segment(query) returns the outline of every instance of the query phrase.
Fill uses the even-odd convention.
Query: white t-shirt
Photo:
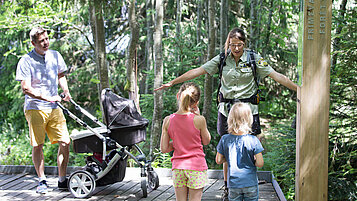
[[[47,50],[44,56],[39,54],[34,49],[26,55],[21,58],[17,66],[16,76],[16,80],[19,81],[26,80],[30,82],[32,87],[40,91],[42,95],[49,96],[54,96],[58,95],[58,74],[66,71],[67,67],[65,63],[63,58],[59,52],[52,50]],[[33,109],[35,110],[52,109],[57,108],[57,104],[33,98],[25,94],[25,102],[24,109],[27,110]]]

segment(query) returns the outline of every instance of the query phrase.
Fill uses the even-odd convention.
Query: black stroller
[[[101,98],[106,125],[102,123],[96,118],[78,105],[72,99],[71,102],[75,108],[101,127],[92,128],[59,103],[57,103],[62,110],[69,116],[87,129],[83,131],[70,134],[72,140],[74,152],[79,153],[94,153],[86,158],[86,166],[79,170],[72,173],[69,178],[68,183],[69,190],[75,197],[80,198],[89,197],[93,192],[96,186],[101,186],[111,184],[122,181],[124,179],[128,157],[132,158],[141,169],[141,186],[143,197],[147,197],[147,189],[154,190],[158,188],[159,184],[159,179],[157,174],[151,166],[151,162],[147,160],[145,155],[142,151],[136,144],[146,140],[146,128],[149,121],[141,116],[137,111],[133,100],[123,98],[115,94],[109,89],[104,89],[101,94]],[[137,154],[135,157],[130,151],[135,149]]]

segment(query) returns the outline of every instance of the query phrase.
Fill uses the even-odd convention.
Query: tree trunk
[[[108,67],[106,64],[105,40],[105,32],[103,14],[102,7],[102,1],[100,0],[94,0],[94,4],[90,3],[90,14],[92,25],[92,32],[95,43],[96,62],[97,66],[97,72],[100,82],[98,85],[98,92],[99,100],[101,100],[101,91],[106,88],[110,88],[109,82],[108,71]],[[100,106],[103,114],[103,110],[101,102],[100,101]]]
[[[203,1],[199,0],[197,2],[197,30],[196,35],[197,43],[198,45],[201,41],[201,28],[202,24],[201,26],[202,16],[202,2]]]
[[[126,90],[128,90],[129,98],[129,99],[134,100],[134,101],[139,112],[140,112],[139,101],[138,91],[137,80],[137,60],[136,56],[137,50],[137,46],[139,35],[138,26],[136,22],[135,7],[135,0],[131,0],[129,7],[129,25],[131,32],[131,37],[128,49],[127,71],[127,79]]]
[[[256,10],[257,6],[257,0],[252,0],[250,6],[250,41],[249,46],[251,49],[255,49],[257,48],[256,46],[257,34],[257,26],[256,28],[257,22],[257,14]]]
[[[224,44],[225,44],[228,33],[228,15],[229,11],[228,6],[228,0],[221,0],[221,4],[220,21],[220,50],[223,50],[224,48]]]
[[[196,36],[197,44],[201,43],[201,34],[202,36],[201,31],[202,24],[201,22],[203,18],[202,17],[202,0],[198,0],[197,3],[197,29]],[[201,55],[200,57],[199,55],[198,62],[201,63],[202,59]]]
[[[178,43],[180,42],[181,28],[180,23],[181,25],[182,11],[181,9],[182,5],[182,0],[177,0],[177,9],[176,13],[177,11],[176,18],[176,39],[178,42]],[[179,62],[180,62],[180,52],[178,51],[175,53],[177,54],[176,57],[176,61]]]
[[[148,0],[146,6],[146,16],[147,22],[146,20],[147,34],[147,38],[145,51],[146,63],[146,69],[147,71],[151,71],[152,70],[153,60],[153,30],[152,30],[154,14],[153,12],[148,12],[148,11],[153,9],[153,0]],[[145,86],[140,88],[145,89],[145,94],[148,94],[149,92],[149,87],[150,85],[147,79],[147,74],[145,73],[143,73],[142,83]]]
[[[209,41],[208,56],[208,60],[209,60],[214,57],[215,53],[215,8],[215,0],[209,0],[209,15],[208,13],[209,19]],[[207,74],[205,75],[204,94],[204,103],[202,115],[207,119],[209,119],[211,111],[212,103],[212,87],[213,79],[211,75]]]
[[[263,48],[263,52],[262,53],[263,57],[265,57],[267,53],[269,47],[270,47],[269,45],[271,25],[273,12],[274,6],[273,8],[274,4],[274,0],[270,0],[270,5],[268,19],[267,25],[266,27],[267,31],[265,41],[263,45],[264,46],[266,46],[266,48]]]
[[[156,0],[156,14],[154,36],[154,46],[155,64],[154,69],[155,73],[154,88],[157,88],[161,86],[163,82],[163,75],[162,44],[163,22],[163,0]],[[152,123],[150,143],[150,158],[152,161],[154,151],[158,149],[160,142],[161,126],[163,107],[163,90],[159,90],[154,92],[154,110],[153,114]]]
[[[343,21],[346,11],[347,0],[343,0],[341,3],[339,11],[339,16],[337,17],[338,21],[335,35],[337,36],[341,33],[343,26],[341,23],[341,22],[345,22]],[[333,42],[333,51],[335,52],[339,50],[339,44],[341,39],[340,37],[336,37]],[[332,57],[331,66],[332,66],[332,70],[334,70],[337,62],[338,57],[338,53],[334,53]]]

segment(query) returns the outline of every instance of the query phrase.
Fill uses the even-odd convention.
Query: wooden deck
[[[134,171],[128,170],[123,181],[113,184],[96,188],[92,196],[86,199],[75,199],[72,194],[67,191],[62,191],[57,188],[57,177],[53,175],[47,176],[49,191],[47,194],[41,195],[36,193],[36,188],[38,183],[37,178],[34,174],[28,173],[8,174],[10,173],[0,173],[0,200],[27,200],[25,201],[34,200],[134,200],[138,200],[142,201],[151,200],[175,200],[174,190],[172,186],[172,180],[170,176],[161,176],[159,172],[160,186],[156,190],[149,192],[147,198],[142,198],[142,192],[140,186],[140,178],[139,173],[135,175]],[[223,186],[223,179],[211,178],[209,180],[209,184],[205,187],[202,200],[212,201],[215,200],[221,200],[221,195],[223,190],[219,189]],[[264,201],[279,201],[278,195],[275,191],[272,183],[266,182],[259,185],[259,192],[260,190],[259,200]]]

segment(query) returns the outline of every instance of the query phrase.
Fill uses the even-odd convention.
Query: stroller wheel
[[[159,186],[159,178],[156,172],[152,170],[153,171],[148,171],[148,186],[150,190],[156,190]]]
[[[71,175],[69,178],[69,185],[68,187],[73,196],[74,196],[77,198],[84,198],[89,197],[94,190],[95,188],[95,180],[91,173],[90,173],[86,171],[80,170],[71,174]]]
[[[143,197],[146,198],[147,196],[147,184],[146,177],[142,177],[141,180],[141,188],[143,193]]]

